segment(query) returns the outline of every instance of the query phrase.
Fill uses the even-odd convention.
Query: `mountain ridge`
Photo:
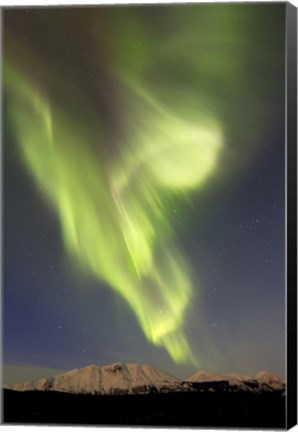
[[[147,364],[117,362],[111,365],[101,366],[93,364],[78,369],[74,369],[63,373],[33,381],[18,383],[4,388],[19,391],[54,391],[77,394],[110,395],[159,393],[202,391],[242,391],[259,393],[285,390],[285,380],[275,375],[262,370],[252,377],[237,373],[231,373],[217,374],[203,370],[199,370],[185,380],[181,380],[170,374],[160,369],[151,367]]]
[[[182,391],[184,386],[179,379],[161,370],[145,364],[128,363],[128,364],[118,362],[110,365],[104,366],[90,365],[79,369],[75,369],[50,377],[40,379],[35,381],[18,383],[11,386],[6,386],[6,388],[19,391],[41,390],[44,391],[57,391],[70,393],[101,394],[127,394],[155,392]]]

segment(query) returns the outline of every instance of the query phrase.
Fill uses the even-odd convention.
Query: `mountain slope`
[[[233,392],[242,391],[260,394],[266,392],[272,392],[277,391],[282,393],[285,389],[285,381],[281,378],[264,371],[257,373],[255,377],[248,376],[235,373],[217,374],[202,370],[198,371],[186,380],[182,381],[175,377],[161,370],[145,364],[134,364],[117,363],[103,367],[92,365],[79,369],[75,369],[64,373],[30,382],[20,383],[10,386],[6,386],[6,388],[19,391],[28,391],[32,390],[49,391],[77,394],[119,395],[124,394],[138,394],[200,391],[201,392]]]
[[[204,370],[200,370],[198,371],[190,377],[186,379],[186,381],[191,382],[203,382],[222,381],[223,379],[223,377],[221,375],[213,373]]]
[[[9,388],[20,391],[36,390],[49,391],[54,391],[79,394],[128,394],[156,392],[160,392],[179,391],[183,390],[183,385],[177,378],[167,373],[144,364],[132,364],[116,363],[103,367],[92,365],[79,369],[77,369],[51,377],[42,379],[36,381],[16,384]]]
[[[276,390],[283,390],[285,387],[285,380],[277,375],[271,374],[265,371],[260,371],[255,375],[255,379],[267,385],[273,389]]]
[[[253,377],[236,373],[226,373],[221,375],[201,370],[200,370],[185,380],[197,388],[199,386],[204,384],[204,388],[210,391],[216,391],[223,389],[230,391],[238,391],[240,390],[257,393],[277,391],[285,391],[285,380],[277,376],[264,371],[258,373]]]

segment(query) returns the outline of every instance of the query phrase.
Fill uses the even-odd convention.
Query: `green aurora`
[[[217,155],[222,143],[221,131],[216,124],[208,126],[177,118],[145,94],[140,96],[145,109],[140,118],[146,118],[146,124],[130,135],[131,143],[114,166],[104,167],[100,157],[95,157],[87,143],[97,138],[88,135],[88,131],[72,125],[70,119],[56,107],[48,105],[42,95],[36,91],[32,85],[9,68],[6,72],[7,83],[15,89],[18,99],[15,109],[14,117],[24,161],[37,181],[45,190],[59,215],[65,248],[94,274],[107,282],[127,301],[135,313],[148,340],[167,349],[173,359],[178,362],[191,359],[191,352],[181,329],[187,307],[191,299],[192,285],[186,263],[174,244],[172,229],[166,216],[165,207],[160,191],[166,194],[200,186],[216,166]]]
[[[263,109],[262,100],[256,107],[249,83],[244,87],[245,72],[253,55],[253,22],[256,9],[236,6],[163,8],[155,33],[139,8],[104,9],[95,14],[84,11],[85,24],[96,31],[92,41],[93,62],[102,51],[100,60],[110,69],[111,77],[116,83],[114,93],[123,111],[119,116],[117,134],[107,133],[104,98],[99,96],[100,109],[96,110],[87,92],[73,93],[65,90],[62,97],[59,92],[68,76],[67,61],[62,75],[46,57],[26,46],[11,33],[6,42],[14,49],[5,51],[4,84],[10,89],[8,106],[21,158],[36,183],[46,194],[59,219],[65,249],[75,264],[104,281],[129,304],[149,342],[165,348],[175,362],[199,362],[191,350],[183,327],[195,292],[191,266],[178,245],[169,214],[174,206],[196,191],[208,188],[208,182],[226,171],[225,159],[230,157],[229,168],[233,170],[233,150],[228,142],[232,118],[235,126],[233,132],[236,138],[242,120]],[[39,12],[43,28],[56,27],[57,40],[62,39],[63,19],[72,18],[79,23],[78,12],[51,10],[47,14]],[[226,98],[223,83],[234,88],[233,97],[237,99],[239,92],[246,93],[247,106],[243,108],[240,123],[230,97]],[[23,49],[32,64],[38,65],[34,72],[27,72],[21,54]],[[95,98],[99,88],[104,92],[105,83],[99,76],[94,87]],[[158,79],[147,75],[153,64],[157,67]],[[247,53],[238,53],[238,45],[247,40]],[[235,14],[240,19],[245,15],[247,21],[245,26],[232,19]],[[253,124],[247,139],[262,128]],[[155,18],[156,9],[149,7],[147,17]],[[249,152],[257,151],[256,138]],[[107,151],[108,141],[113,141],[112,150]],[[105,36],[103,21],[110,27]],[[86,40],[80,43],[89,47],[92,42]],[[163,24],[167,29],[167,35],[161,34]],[[243,139],[243,159],[246,153]]]

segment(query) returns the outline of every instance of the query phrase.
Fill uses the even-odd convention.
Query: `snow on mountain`
[[[6,387],[14,390],[23,391],[33,390],[65,392],[65,393],[84,394],[118,395],[123,394],[144,394],[154,392],[161,393],[187,391],[228,391],[236,392],[241,390],[255,393],[259,393],[271,391],[285,391],[285,381],[281,378],[264,371],[257,373],[255,377],[233,373],[217,374],[202,370],[198,371],[186,380],[182,381],[171,375],[161,370],[145,364],[134,364],[116,363],[111,365],[101,367],[95,365],[91,365],[80,369],[76,369],[51,377],[40,379],[36,381],[21,383]]]
[[[225,373],[221,375],[208,372],[207,371],[199,370],[185,381],[192,383],[210,383],[210,387],[209,391],[214,391],[215,386],[217,389],[220,383],[230,391],[237,391],[242,390],[256,393],[260,393],[264,391],[285,390],[285,381],[281,379],[281,378],[264,371],[257,373],[255,377],[252,377],[236,373]]]
[[[33,382],[14,384],[11,388],[18,391],[35,390],[46,390],[71,393],[100,394],[127,394],[157,392],[182,391],[184,388],[180,380],[169,374],[160,370],[144,364],[132,364],[116,363],[103,367],[92,365],[79,369],[77,369],[51,377],[42,379]]]
[[[278,376],[265,371],[260,371],[255,375],[255,379],[267,385],[273,389],[276,390],[283,390],[285,387],[285,380],[282,378]]]
[[[198,371],[190,377],[185,380],[188,382],[207,382],[218,381],[222,381],[224,380],[222,376],[217,374],[213,373],[203,370],[200,370]]]
[[[223,389],[224,388],[230,391],[243,390],[248,391],[256,391],[257,386],[251,385],[247,385],[247,381],[251,381],[251,378],[247,376],[234,373],[226,373],[221,375],[202,370],[200,370],[186,380],[189,382],[196,383],[205,384],[205,387],[209,382],[208,391],[214,391],[219,388]],[[254,389],[252,390],[252,386]]]
[[[234,382],[241,381],[249,381],[253,378],[252,377],[245,375],[244,375],[237,373],[224,373],[222,376],[229,381],[236,381]]]

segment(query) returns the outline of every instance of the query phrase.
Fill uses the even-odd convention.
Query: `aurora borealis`
[[[202,367],[206,369],[237,368],[243,373],[255,368],[270,368],[282,375],[284,318],[284,120],[283,116],[284,62],[284,5],[243,5],[130,6],[125,7],[6,9],[4,13],[4,198],[5,204],[4,363],[65,369],[82,364],[132,360],[138,362],[169,364],[171,369]],[[265,340],[269,343],[250,365],[246,361],[247,350],[257,353]],[[23,331],[30,336],[27,344],[19,342]],[[47,347],[40,348],[41,340],[47,340]],[[263,325],[260,339],[256,330]],[[262,262],[257,271],[254,260]],[[258,289],[255,299],[249,292]]]

